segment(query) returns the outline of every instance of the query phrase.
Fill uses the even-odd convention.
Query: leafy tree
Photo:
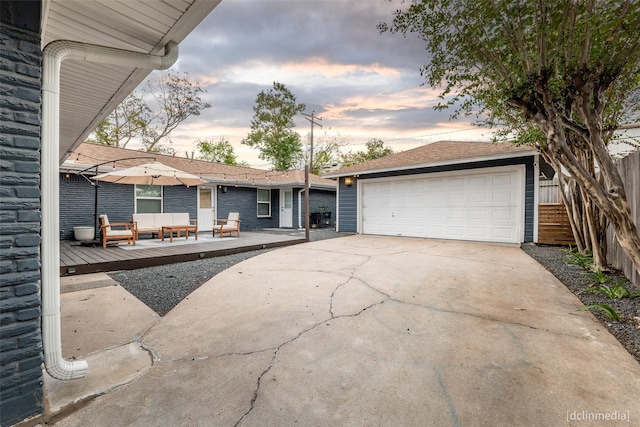
[[[331,169],[334,165],[338,164],[340,160],[340,147],[341,145],[336,138],[332,138],[332,139],[325,141],[320,140],[316,146],[314,146],[314,151],[312,168],[311,172],[317,175],[320,175]]]
[[[214,142],[205,140],[197,140],[196,145],[199,152],[199,158],[211,162],[222,163],[237,166],[247,166],[246,162],[238,162],[233,147],[227,139],[221,137],[218,142]]]
[[[347,167],[367,161],[387,156],[395,152],[392,148],[384,146],[384,142],[380,139],[373,138],[366,143],[366,151],[350,152],[342,154],[341,159],[342,167]]]
[[[273,88],[266,91],[262,91],[258,94],[254,108],[254,116],[251,123],[251,131],[242,143],[260,150],[259,158],[272,162],[276,171],[290,170],[302,153],[302,147],[299,134],[292,130],[295,126],[293,119],[295,115],[301,112],[306,108],[304,104],[297,104],[295,95],[281,83],[273,82]]]
[[[314,142],[312,163],[313,162],[310,172],[317,175],[321,175],[340,163],[341,154],[339,148],[345,144],[339,141],[337,137],[333,137],[329,139],[321,137],[318,140]],[[303,156],[299,157],[297,164],[293,166],[301,170],[305,168],[309,155],[309,147],[305,145]]]
[[[201,98],[204,91],[198,83],[191,80],[188,73],[178,73],[170,72],[159,74],[157,80],[153,81],[149,80],[144,88],[131,94],[104,120],[97,127],[90,141],[96,143],[124,148],[132,140],[140,141],[147,152],[171,152],[170,148],[161,145],[164,139],[171,143],[170,136],[171,132],[190,117],[200,115],[203,110],[211,106]]]
[[[590,202],[594,203],[611,224],[621,245],[636,267],[640,269],[640,237],[631,215],[623,183],[607,147],[608,136],[619,126],[621,118],[610,111],[628,104],[625,100],[637,91],[640,68],[640,2],[634,1],[569,0],[559,1],[540,0],[536,2],[504,0],[485,2],[466,0],[413,0],[408,8],[396,11],[392,23],[379,25],[380,30],[404,33],[415,32],[426,44],[429,62],[420,69],[428,85],[442,88],[440,109],[456,105],[456,113],[486,112],[491,118],[489,122],[514,124],[518,121],[535,124],[544,135],[543,139],[528,139],[527,143],[538,149],[556,168],[564,168]],[[599,169],[598,179],[586,165],[581,157],[587,153],[592,156]]]

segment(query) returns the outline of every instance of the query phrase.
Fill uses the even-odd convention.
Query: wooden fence
[[[625,186],[626,193],[636,227],[640,227],[640,151],[635,151],[618,161],[618,168]],[[625,276],[631,280],[636,286],[640,287],[640,273],[632,264],[630,260],[619,245],[613,229],[610,226],[607,231],[608,249],[607,257],[609,262],[615,267],[624,272]]]
[[[560,204],[562,203],[558,178],[554,176],[554,179],[550,180],[540,180],[539,185],[539,204]]]
[[[542,244],[559,245],[564,245],[575,244],[573,234],[564,204],[551,203],[553,204],[538,204],[538,243]]]

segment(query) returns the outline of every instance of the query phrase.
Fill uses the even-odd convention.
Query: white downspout
[[[151,55],[111,48],[61,40],[53,42],[46,46],[43,52],[42,79],[41,165],[41,183],[42,241],[41,245],[42,319],[43,348],[46,370],[53,377],[60,380],[69,380],[85,377],[88,367],[87,361],[68,362],[62,358],[60,306],[59,189],[59,122],[60,70],[62,61],[69,59],[117,65],[123,65],[146,69],[165,69],[174,64],[178,56],[178,45],[174,42],[166,43],[164,56]]]
[[[302,216],[301,195],[304,191],[304,189],[300,189],[298,193],[298,229],[302,229],[303,227],[301,221],[302,223]]]

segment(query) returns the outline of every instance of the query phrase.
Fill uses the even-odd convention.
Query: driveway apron
[[[581,302],[547,271],[516,246],[394,237],[352,236],[277,249],[241,263],[212,278],[151,327],[142,338],[142,345],[154,356],[154,364],[143,376],[98,398],[56,424],[63,426],[105,425],[274,426],[378,425],[441,426],[618,425],[630,418],[630,426],[640,423],[640,366],[589,312],[578,312]]]

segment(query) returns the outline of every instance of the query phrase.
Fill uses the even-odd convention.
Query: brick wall
[[[95,196],[95,191],[91,183],[82,177],[74,174],[60,174],[60,200],[59,204],[60,222],[60,240],[67,240],[73,239],[73,227],[80,226],[95,226],[96,221],[94,216]]]
[[[163,212],[168,213],[179,213],[188,212],[191,219],[197,219],[197,195],[198,187],[172,186],[165,186],[163,190]]]
[[[94,226],[96,220],[95,211],[96,189],[87,179],[73,173],[60,173],[60,240],[74,240],[73,227],[78,226]],[[98,204],[98,214],[107,214],[111,222],[130,222],[135,209],[134,186],[104,182],[99,182],[97,190]],[[188,212],[191,218],[197,218],[197,187],[171,186],[164,186],[163,191],[163,212]]]
[[[279,190],[275,189],[271,190],[271,216],[258,218],[257,215],[257,189],[253,188],[228,186],[226,194],[219,189],[218,190],[217,198],[218,202],[217,213],[218,218],[227,218],[229,212],[239,212],[241,221],[241,230],[254,230],[266,228],[277,228],[279,225]]]
[[[324,207],[326,212],[331,212],[330,224],[332,227],[336,217],[336,191],[312,189],[310,190],[309,209],[311,213],[320,212],[320,208]],[[298,227],[298,191],[304,188],[294,188],[293,225],[294,227]],[[301,209],[300,208],[301,216],[301,226],[305,227],[305,198],[304,193],[300,199]]]
[[[40,175],[39,170],[40,130],[40,81],[41,59],[39,28],[40,2],[3,0],[0,4],[0,88],[0,190],[0,290],[0,425],[9,426],[30,417],[43,413],[42,352],[40,321],[41,308],[40,295],[40,260],[39,255],[40,233]]]
[[[217,211],[218,218],[226,218],[230,212],[240,212],[241,226],[242,230],[257,230],[267,228],[279,228],[280,201],[280,189],[271,189],[271,216],[258,218],[257,215],[257,188],[227,186],[227,193],[225,193],[218,189],[217,200],[218,204]],[[318,190],[311,190],[310,207],[310,212],[317,212],[320,206],[325,206],[328,211],[332,212],[332,222],[335,217],[336,200],[334,191]],[[293,227],[298,228],[298,193],[301,188],[293,188]],[[299,202],[302,204],[302,226],[304,226],[304,194]]]

